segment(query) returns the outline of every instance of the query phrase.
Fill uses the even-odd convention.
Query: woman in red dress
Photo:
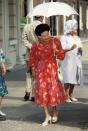
[[[58,114],[56,109],[55,107],[59,105],[65,101],[65,95],[63,86],[59,80],[58,81],[57,67],[58,69],[56,62],[56,57],[61,60],[63,60],[65,55],[64,50],[62,49],[60,41],[56,38],[53,38],[49,36],[49,31],[50,29],[48,25],[46,24],[41,24],[37,26],[35,30],[35,34],[36,34],[38,38],[38,42],[34,43],[30,51],[29,61],[29,65],[30,65],[32,69],[32,73],[34,78],[34,86],[35,102],[39,105],[40,105],[44,108],[45,116],[45,121],[41,124],[44,126],[48,125],[49,122],[51,122],[51,116],[52,115],[53,116]],[[49,105],[52,106],[52,114],[50,116],[49,110],[48,112],[48,107]]]

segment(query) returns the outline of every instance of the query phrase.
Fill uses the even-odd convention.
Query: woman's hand
[[[36,72],[34,71],[32,71],[32,75],[35,80],[36,74]]]
[[[75,43],[74,45],[71,46],[73,47],[66,49],[64,49],[64,51],[65,53],[70,51],[76,48],[77,47]]]
[[[73,46],[72,44],[71,50],[75,49],[77,46],[75,43]]]

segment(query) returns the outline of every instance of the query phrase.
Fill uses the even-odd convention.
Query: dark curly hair
[[[49,33],[50,28],[48,24],[41,24],[37,26],[35,30],[35,34],[38,36],[41,36],[42,33],[46,31],[48,31]]]

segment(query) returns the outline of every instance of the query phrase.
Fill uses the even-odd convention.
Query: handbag
[[[63,81],[63,77],[62,72],[61,65],[59,61],[55,55],[55,47],[54,42],[54,38],[52,38],[53,40],[53,52],[56,59],[56,63],[58,68],[57,70],[58,78],[61,82]]]
[[[63,76],[61,66],[59,62],[57,65],[58,67],[58,71],[57,69],[58,73],[58,78],[62,83],[63,79]]]

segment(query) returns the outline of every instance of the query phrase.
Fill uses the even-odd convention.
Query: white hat
[[[73,19],[74,20],[68,20],[65,24],[64,30],[64,34],[67,34],[71,32],[72,31],[73,31],[78,28],[77,20]]]

